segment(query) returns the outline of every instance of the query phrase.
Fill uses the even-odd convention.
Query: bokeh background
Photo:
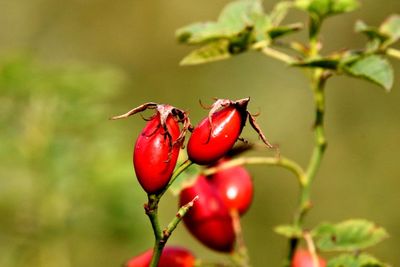
[[[0,1],[0,267],[62,267],[119,266],[126,259],[152,246],[153,240],[151,229],[142,208],[146,196],[135,179],[131,164],[131,152],[134,141],[144,122],[138,117],[112,122],[108,118],[148,101],[173,104],[189,111],[193,122],[198,122],[206,113],[198,105],[199,99],[209,103],[213,97],[236,99],[251,96],[250,111],[262,113],[258,120],[271,142],[280,144],[282,153],[306,165],[313,143],[311,128],[313,119],[312,101],[306,78],[300,71],[256,53],[248,53],[227,61],[193,67],[179,67],[178,62],[191,48],[178,45],[174,38],[174,30],[191,22],[214,19],[227,1],[204,0],[200,1],[80,0],[57,1],[47,0]],[[400,63],[392,60],[397,78],[391,94],[369,83],[345,77],[336,77],[328,83],[326,128],[329,146],[313,191],[314,208],[307,219],[307,225],[311,227],[321,221],[339,221],[349,218],[367,218],[387,228],[392,237],[370,251],[389,263],[399,266],[400,228]],[[258,166],[249,166],[255,180],[256,192],[253,207],[243,219],[244,232],[254,266],[279,266],[286,250],[286,241],[271,230],[275,225],[290,222],[297,200],[297,184],[291,174],[281,169]],[[324,52],[336,49],[362,47],[365,39],[353,32],[354,21],[360,18],[373,25],[379,24],[388,14],[400,12],[400,2],[396,0],[364,0],[362,10],[329,19],[323,29]],[[202,258],[210,259],[224,257],[206,249],[191,237],[182,224],[170,239],[170,244],[184,244]],[[161,203],[161,221],[166,224],[176,211],[176,196],[168,195]],[[306,21],[305,15],[295,10],[286,21]],[[247,129],[243,135],[251,140],[256,140],[255,134]],[[265,1],[265,6],[268,11],[276,1]],[[304,34],[297,34],[295,38],[304,38]]]

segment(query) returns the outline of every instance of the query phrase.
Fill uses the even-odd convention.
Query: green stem
[[[319,168],[327,145],[324,128],[325,102],[325,95],[324,93],[325,83],[330,74],[322,69],[317,68],[312,70],[311,82],[311,86],[313,93],[315,109],[314,136],[314,147],[306,170],[304,183],[301,184],[298,208],[293,220],[293,225],[296,227],[302,228],[304,217],[311,207],[311,186]],[[311,17],[310,29],[308,58],[318,57],[320,48],[319,41],[319,35],[321,22]],[[289,252],[285,266],[290,267],[292,259],[299,242],[299,238],[291,238],[289,241]]]
[[[300,165],[293,161],[287,158],[281,156],[279,157],[244,157],[233,159],[220,165],[221,166],[206,169],[201,173],[207,176],[211,175],[221,170],[229,168],[236,166],[248,164],[262,164],[266,165],[279,166],[284,168],[290,171],[295,174],[298,178],[300,184],[304,184],[306,180],[305,173]]]
[[[190,160],[187,160],[179,166],[174,172],[168,184],[164,190],[158,194],[148,194],[148,203],[145,204],[145,211],[151,223],[155,239],[152,258],[149,267],[157,267],[160,258],[164,247],[169,237],[175,229],[182,219],[182,218],[193,205],[194,201],[196,201],[197,197],[193,200],[179,209],[177,214],[164,230],[161,229],[158,217],[158,205],[161,198],[167,190],[180,174],[186,170],[192,163]]]
[[[181,173],[183,172],[193,164],[193,162],[188,159],[187,159],[177,168],[175,170],[169,182],[165,188],[157,195],[157,197],[159,200],[174,182]]]
[[[287,64],[291,64],[296,61],[294,58],[284,53],[270,47],[269,47],[267,42],[257,42],[259,43],[255,43],[252,47],[252,49],[262,52],[265,55],[273,58],[283,62]]]

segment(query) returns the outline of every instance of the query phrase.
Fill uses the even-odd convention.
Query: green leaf
[[[394,14],[396,15],[392,15],[384,21],[381,25],[379,29],[380,33],[384,34],[387,36],[389,36],[390,40],[387,45],[397,42],[400,38],[400,15]]]
[[[308,12],[312,15],[319,16],[317,17],[323,18],[332,15],[349,12],[353,11],[359,7],[359,2],[356,0],[296,0],[295,4],[297,8]]]
[[[333,0],[331,1],[332,5],[332,14],[337,14],[351,12],[359,8],[360,4],[357,0]]]
[[[381,56],[375,55],[368,55],[370,56],[359,57],[358,59],[346,64],[342,67],[345,73],[355,77],[365,79],[374,83],[384,88],[389,92],[393,85],[394,76],[393,69],[391,65],[388,60]]]
[[[193,65],[206,63],[230,58],[232,56],[229,50],[229,40],[221,40],[207,44],[200,48],[193,51],[183,59],[180,63],[180,65]]]
[[[383,263],[374,257],[366,253],[363,253],[359,255],[345,254],[343,254],[331,259],[327,264],[327,267],[384,267],[388,266],[387,264]]]
[[[325,223],[314,229],[312,233],[317,246],[321,251],[356,251],[370,247],[380,242],[384,239],[388,237],[386,230],[369,221],[359,219],[357,220],[349,220],[336,224]]]
[[[214,22],[208,22],[204,23],[194,23],[179,29],[176,32],[176,36],[179,42],[183,43],[194,44],[200,44],[212,41],[223,38],[231,38],[240,33],[244,29],[240,28],[239,29],[230,27],[225,25],[218,24]]]
[[[256,42],[263,41],[269,41],[267,33],[268,29],[270,29],[271,25],[271,20],[269,16],[264,14],[252,13],[251,18],[253,25],[254,29],[253,30]]]
[[[276,227],[275,226],[274,230],[277,234],[282,235],[288,238],[301,238],[303,232],[301,228],[291,225],[280,225]]]
[[[228,4],[222,11],[218,18],[217,22],[213,22],[195,23],[181,28],[176,31],[176,36],[179,42],[190,44],[203,44],[222,39],[232,39],[237,37],[237,36],[250,29],[255,28],[256,34],[259,39],[265,39],[265,33],[270,25],[269,18],[265,15],[260,1],[240,0]]]
[[[383,42],[384,41],[388,39],[388,36],[381,33],[378,28],[377,28],[370,26],[369,26],[364,22],[360,20],[358,20],[355,25],[355,30],[356,32],[365,34],[369,39],[377,39]]]
[[[281,26],[274,27],[269,29],[268,32],[269,35],[271,39],[273,39],[287,35],[298,31],[302,29],[303,28],[303,24],[301,23],[295,23],[293,24],[292,24]]]
[[[276,4],[270,14],[271,23],[273,26],[277,26],[280,25],[283,20],[286,16],[290,8],[292,8],[294,5],[292,1],[281,1]]]
[[[250,18],[251,14],[257,13],[259,14],[263,14],[263,9],[260,1],[241,0],[235,1],[228,4],[222,11],[218,19],[218,23],[219,23],[233,27],[239,27],[244,28],[252,24]]]

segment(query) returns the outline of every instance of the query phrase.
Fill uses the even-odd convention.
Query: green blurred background
[[[112,115],[122,113],[144,102],[152,101],[171,104],[189,110],[193,122],[198,122],[206,113],[198,105],[198,99],[210,102],[212,97],[236,99],[251,96],[250,111],[262,113],[258,121],[272,142],[280,144],[282,153],[306,165],[312,146],[312,102],[306,79],[301,72],[256,53],[248,53],[228,61],[193,67],[178,67],[178,61],[191,49],[177,44],[174,38],[174,29],[195,21],[214,19],[227,1],[203,0],[194,1],[172,0],[168,1],[86,0],[53,1],[48,0],[18,0],[0,2],[0,266],[64,267],[119,266],[126,259],[152,246],[153,239],[150,227],[142,208],[146,198],[135,178],[131,164],[131,152],[134,140],[144,123],[139,117],[113,122],[107,119]],[[400,229],[400,163],[400,62],[393,62],[397,78],[392,93],[388,94],[378,87],[365,82],[345,77],[336,77],[328,83],[326,124],[329,147],[313,191],[314,208],[307,219],[307,225],[311,227],[321,221],[339,221],[344,219],[365,217],[387,228],[392,237],[371,251],[394,265],[399,265]],[[279,266],[286,249],[286,241],[271,231],[275,225],[289,222],[297,200],[297,184],[291,174],[284,170],[251,165],[250,169],[255,179],[256,193],[253,207],[243,219],[244,232],[254,266]],[[396,0],[365,0],[361,10],[343,16],[329,19],[323,29],[324,52],[347,47],[363,47],[364,37],[354,34],[353,25],[358,17],[376,26],[389,14],[400,11],[400,2]],[[170,240],[170,244],[185,244],[203,258],[217,258],[221,256],[203,248],[181,225]],[[169,194],[161,203],[161,220],[164,224],[175,214],[176,198]],[[294,11],[287,21],[306,20],[305,15]],[[255,134],[246,129],[243,135],[256,141]],[[265,1],[267,11],[278,1]]]

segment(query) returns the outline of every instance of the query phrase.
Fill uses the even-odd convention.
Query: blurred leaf
[[[254,27],[253,32],[254,30],[255,40],[258,41],[263,41],[267,40],[268,35],[266,34],[268,30],[271,26],[271,20],[269,16],[262,13],[253,13],[251,16],[251,20]]]
[[[271,39],[273,39],[293,33],[298,31],[302,29],[303,28],[303,24],[301,23],[296,23],[292,24],[281,26],[274,27],[268,30],[268,33]]]
[[[376,27],[369,26],[364,22],[360,20],[358,20],[355,25],[355,30],[356,32],[365,34],[369,39],[377,39],[383,42],[384,41],[389,38],[388,37],[388,36],[381,33],[379,29],[375,28]]]
[[[374,257],[368,254],[364,253],[358,255],[344,254],[340,255],[328,261],[327,266],[328,267],[384,267],[388,266],[384,263],[383,263]]]
[[[400,38],[400,15],[394,14],[396,15],[392,15],[384,21],[381,25],[379,29],[380,33],[387,35],[389,38],[388,44],[391,44],[397,42]]]
[[[253,13],[259,14],[263,14],[263,9],[260,1],[248,0],[238,0],[240,1],[235,1],[228,4],[222,11],[218,19],[218,23],[225,24],[223,25],[228,25],[231,27],[239,27],[244,28],[252,24],[250,17]]]
[[[393,85],[394,76],[393,69],[391,65],[388,60],[381,56],[375,55],[368,55],[370,56],[359,57],[358,59],[346,64],[342,67],[345,72],[350,75],[355,77],[364,79],[372,82],[383,87],[389,92]]]
[[[286,16],[290,8],[292,8],[294,5],[292,1],[281,1],[276,4],[270,14],[271,25],[276,26],[280,25],[280,24]]]
[[[303,232],[301,228],[291,225],[280,225],[276,227],[275,226],[274,230],[277,234],[282,235],[288,238],[301,238],[303,234]]]
[[[229,38],[239,33],[243,29],[234,29],[220,25],[214,22],[207,22],[203,23],[197,23],[191,24],[182,28],[178,29],[176,33],[176,36],[179,41],[183,43],[194,44],[199,44],[220,38]]]
[[[380,242],[384,239],[388,237],[387,231],[371,222],[361,219],[348,220],[337,224],[324,223],[320,225],[313,230],[313,234],[317,247],[322,251],[355,251],[373,246]]]
[[[180,65],[193,65],[206,63],[221,60],[227,59],[231,57],[231,53],[229,51],[229,40],[220,40],[215,42],[207,44],[200,48],[193,51],[183,59],[180,63]]]
[[[316,16],[322,18],[332,15],[349,12],[353,11],[359,7],[359,2],[356,0],[296,0],[295,4],[298,8],[308,12],[313,16]]]
[[[240,0],[228,4],[222,11],[217,21],[218,22],[195,23],[176,30],[176,36],[179,41],[183,43],[194,44],[201,44],[220,39],[229,39],[233,38],[250,27],[254,27],[256,23],[258,27],[262,27],[265,22],[263,16],[263,11],[261,3],[258,1]]]

